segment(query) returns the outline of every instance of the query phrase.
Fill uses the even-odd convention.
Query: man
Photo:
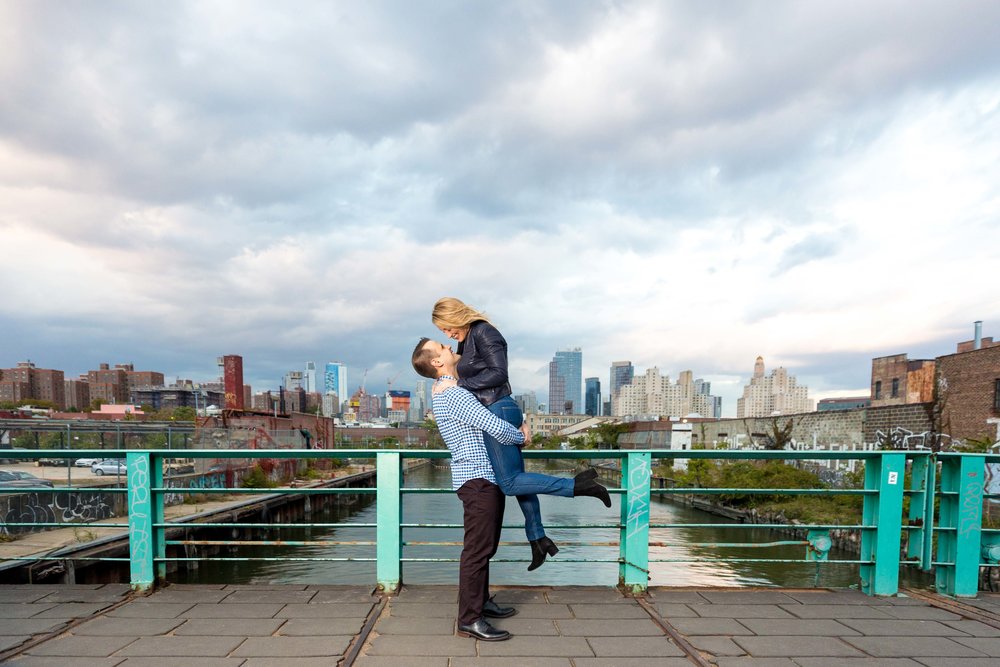
[[[459,589],[458,634],[486,641],[499,641],[509,639],[511,633],[492,627],[485,617],[502,618],[515,615],[516,609],[499,607],[489,596],[489,561],[497,550],[501,531],[505,498],[497,484],[483,441],[484,430],[505,445],[514,446],[526,442],[526,425],[520,431],[490,412],[467,390],[455,386],[433,394],[432,407],[438,428],[452,455],[452,483],[464,507],[464,544],[460,560]],[[414,350],[412,357],[413,368],[422,376],[437,380],[457,378],[456,368],[459,358],[450,347],[423,337]]]

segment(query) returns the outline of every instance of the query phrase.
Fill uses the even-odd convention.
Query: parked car
[[[37,462],[37,466],[68,466],[70,463],[70,459],[60,458],[40,458]]]
[[[101,459],[95,458],[81,458],[75,460],[74,465],[78,467],[91,467],[92,465],[101,461]]]
[[[169,458],[164,460],[164,469],[167,474],[189,474],[195,472],[195,461],[191,458]]]
[[[51,481],[35,477],[29,473],[20,471],[12,471],[0,470],[0,487],[15,488],[25,487],[23,488],[52,487],[54,486]]]
[[[20,459],[12,458],[0,458],[0,464],[15,464],[20,462]],[[21,450],[25,449],[21,447],[1,447],[6,449]]]
[[[91,468],[92,473],[98,476],[102,476],[106,474],[126,474],[127,469],[125,461],[120,459],[105,459],[92,465]]]

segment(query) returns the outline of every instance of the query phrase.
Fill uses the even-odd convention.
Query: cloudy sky
[[[202,381],[216,377],[215,357],[240,353],[253,389],[276,388],[285,371],[336,359],[348,364],[352,389],[367,369],[368,390],[413,387],[409,355],[418,336],[436,334],[428,315],[437,297],[452,294],[486,311],[509,340],[514,391],[535,390],[546,401],[547,365],[557,348],[582,347],[585,374],[607,381],[610,362],[630,359],[640,372],[655,365],[674,379],[685,368],[712,382],[729,416],[759,353],[769,369],[782,364],[818,397],[867,393],[871,357],[905,352],[918,359],[950,353],[983,319],[985,335],[1000,337],[1000,37],[1000,2],[431,2],[248,2],[58,2],[2,0],[0,15],[0,368],[26,359],[73,376],[107,361]]]

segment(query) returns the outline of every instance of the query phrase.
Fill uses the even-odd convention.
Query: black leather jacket
[[[504,338],[494,326],[484,321],[473,322],[465,339],[458,346],[457,353],[462,356],[457,366],[459,376],[458,385],[472,392],[484,406],[488,406],[512,393],[508,378],[507,344]]]

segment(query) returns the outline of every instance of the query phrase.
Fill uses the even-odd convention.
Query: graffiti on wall
[[[84,523],[117,517],[114,500],[110,494],[95,492],[59,492],[55,493],[33,492],[6,497],[2,512],[3,522],[0,526],[0,534],[21,534],[49,529],[50,525],[36,528],[28,526],[10,526],[9,523],[31,523],[35,524],[58,523]]]
[[[225,473],[220,472],[210,474],[202,475],[195,478],[184,480],[172,480],[167,484],[168,488],[180,488],[196,490],[205,489],[219,489],[226,488],[227,486]],[[193,494],[187,493],[178,493],[164,492],[164,505],[171,505],[183,504],[185,500]]]
[[[950,448],[952,437],[946,434],[925,431],[920,433],[915,433],[907,429],[897,426],[887,432],[875,430],[876,445],[881,449],[904,450],[914,450],[929,449],[935,451],[939,451]]]

